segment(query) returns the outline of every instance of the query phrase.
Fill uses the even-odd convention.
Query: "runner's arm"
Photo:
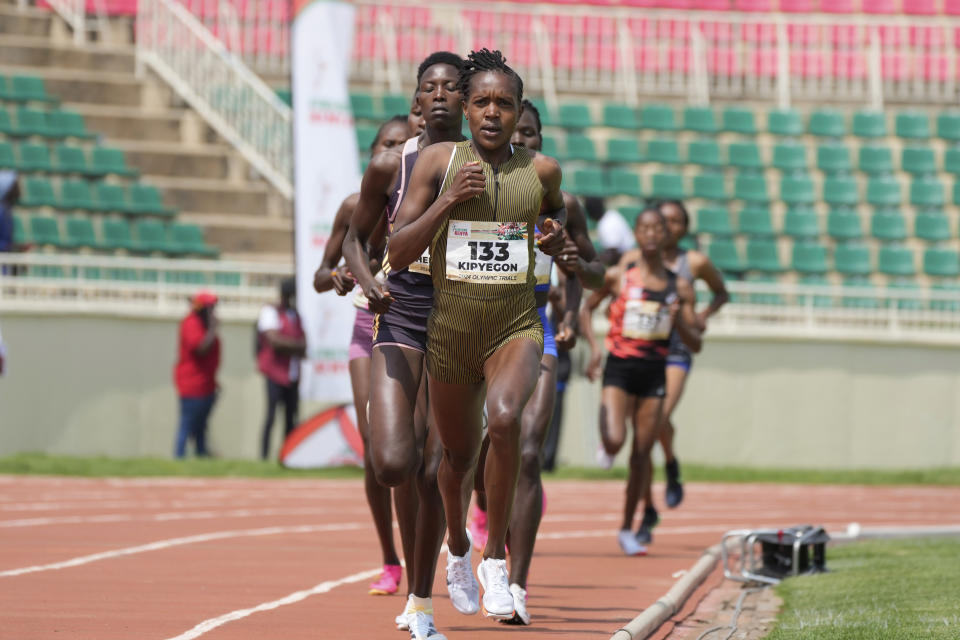
[[[569,274],[575,274],[582,286],[591,289],[597,289],[603,286],[605,268],[598,258],[594,247],[589,237],[584,215],[577,199],[570,194],[563,192],[567,217],[565,229],[573,244],[567,243],[557,260],[559,267]]]
[[[537,153],[533,157],[535,167],[545,191],[540,213],[542,234],[537,238],[537,246],[545,255],[556,256],[562,251],[564,246],[563,227],[567,219],[567,215],[564,199],[560,187],[562,180],[562,172],[558,162],[553,158]]]
[[[592,323],[593,313],[605,298],[612,294],[613,288],[619,277],[620,268],[607,269],[604,280],[604,285],[600,288],[591,292],[580,312],[580,333],[585,337],[590,348],[590,353],[586,373],[587,377],[594,381],[599,373],[599,368],[602,351],[595,336]]]
[[[675,320],[675,327],[683,342],[695,353],[700,353],[702,346],[702,339],[699,321],[694,306],[695,300],[693,287],[686,279],[677,278],[677,291],[680,307]]]
[[[353,280],[348,271],[335,269],[342,255],[344,239],[350,224],[350,220],[357,205],[359,194],[352,194],[345,199],[340,206],[334,219],[331,232],[319,267],[314,275],[314,288],[320,294],[336,287],[338,294],[343,295],[353,288]]]
[[[706,255],[696,251],[689,251],[691,270],[695,278],[700,278],[707,284],[713,295],[708,307],[697,315],[700,327],[705,328],[707,319],[713,315],[725,304],[729,301],[729,295],[722,275]]]

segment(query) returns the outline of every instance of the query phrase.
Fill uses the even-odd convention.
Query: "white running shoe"
[[[458,611],[465,615],[472,615],[477,613],[480,608],[479,601],[480,597],[478,584],[473,575],[471,561],[472,543],[466,555],[461,557],[453,554],[448,550],[447,569],[447,587],[451,602]]]
[[[411,602],[412,594],[410,594],[405,602],[403,611],[395,617],[395,623],[398,630],[405,631],[409,629],[407,618],[407,613]]]
[[[618,537],[619,544],[624,553],[629,556],[642,556],[647,554],[647,548],[638,542],[634,533],[628,529],[624,529],[619,532]]]
[[[407,623],[410,633],[411,640],[447,640],[446,636],[438,632],[434,623],[433,612],[432,608],[419,607],[414,605],[409,608],[406,613]]]
[[[610,455],[601,443],[598,447],[596,454],[596,460],[599,467],[605,470],[611,469],[614,463],[614,456]]]
[[[482,560],[477,569],[477,574],[480,582],[484,589],[482,601],[485,615],[498,620],[510,620],[515,614],[514,602],[514,596],[509,587],[509,578],[505,559],[498,559],[488,558]]]
[[[504,624],[515,625],[530,625],[530,616],[526,606],[527,602],[527,592],[518,584],[514,583],[510,585],[510,591],[513,595],[515,614],[510,620],[501,620]]]

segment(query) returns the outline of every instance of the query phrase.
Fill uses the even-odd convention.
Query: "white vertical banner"
[[[297,303],[302,317],[309,351],[303,365],[300,390],[302,398],[332,402],[349,402],[352,396],[348,370],[348,349],[355,312],[350,297],[341,297],[332,292],[319,295],[313,290],[313,275],[322,258],[337,210],[347,196],[359,190],[360,179],[358,150],[349,99],[348,80],[354,33],[354,9],[350,4],[325,0],[294,2],[297,9],[292,26],[292,90],[294,111],[295,197],[295,240],[297,283]]]

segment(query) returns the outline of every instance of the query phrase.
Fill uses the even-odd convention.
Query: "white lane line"
[[[157,522],[269,516],[296,516],[329,514],[334,510],[327,508],[296,508],[237,509],[222,511],[169,512],[150,515],[116,514],[105,514],[89,516],[68,516],[6,520],[0,520],[0,528],[11,528],[69,524],[92,524],[110,522],[152,521]],[[360,507],[353,509],[336,509],[337,513],[342,515],[347,513],[362,514],[369,511]]]
[[[37,565],[4,571],[0,572],[0,577],[10,577],[46,571],[64,569],[88,564],[99,561],[187,545],[232,538],[339,531],[354,530],[369,528],[369,524],[356,522],[325,525],[308,525],[224,531],[161,540],[147,544],[117,549],[74,558],[64,561],[42,565]]]

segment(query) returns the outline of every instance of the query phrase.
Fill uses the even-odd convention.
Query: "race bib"
[[[534,271],[536,279],[536,286],[548,285],[550,282],[553,263],[552,257],[545,254],[539,250],[535,250],[535,260]]]
[[[408,266],[408,270],[411,272],[421,274],[430,275],[430,260],[429,249],[426,249],[417,260]]]
[[[446,254],[446,278],[452,280],[488,284],[526,284],[530,257],[527,222],[510,222],[506,223],[450,220],[449,224]]]
[[[652,340],[663,340],[669,337],[671,330],[669,309],[658,301],[633,299],[626,302],[624,314],[622,335],[626,338]]]

